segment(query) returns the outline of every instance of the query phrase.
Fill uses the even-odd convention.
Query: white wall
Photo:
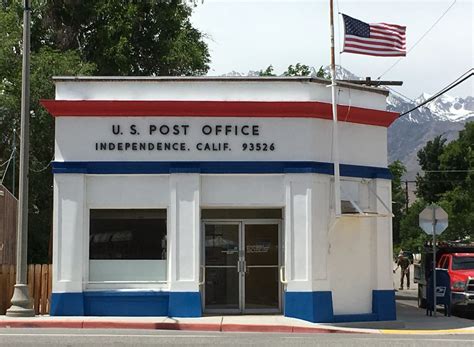
[[[169,238],[170,251],[169,255],[170,283],[170,290],[175,291],[193,292],[199,290],[200,248],[200,179],[199,174],[172,174],[170,177],[170,204],[169,221],[170,229],[168,234]]]
[[[393,290],[393,279],[392,268],[393,264],[392,225],[392,217],[390,211],[378,200],[376,200],[375,205],[378,213],[387,215],[387,217],[377,219],[373,221],[376,234],[374,246],[375,252],[374,256],[376,260],[373,272],[377,275],[374,289],[387,290]],[[391,189],[391,181],[389,180],[378,179],[373,181],[372,185],[377,194],[385,203],[390,209],[392,200]],[[371,199],[375,199],[373,195]]]
[[[362,207],[368,204],[368,209],[379,214],[379,217],[343,217],[339,219],[329,233],[329,268],[333,298],[334,314],[367,313],[372,312],[372,290],[393,290],[392,275],[392,217],[390,212],[376,197],[375,192],[391,209],[391,181],[382,179],[378,179],[360,185],[359,197],[366,197],[370,201],[359,201]],[[366,190],[370,185],[372,192]]]
[[[201,175],[201,185],[202,189],[201,200],[201,207],[207,207],[280,207],[284,206],[284,175]]]
[[[373,280],[376,275],[372,270],[375,261],[374,254],[373,240],[375,232],[372,226],[372,217],[362,218],[358,218],[354,217],[350,218],[345,217],[339,220],[329,235],[330,250],[329,259],[329,269],[331,276],[331,286],[333,298],[333,304],[334,314],[372,313],[372,298]]]
[[[328,255],[328,234],[330,209],[330,177],[326,175],[304,174],[287,174],[285,178],[285,197],[286,201],[285,218],[285,255],[286,277],[289,282],[287,286],[287,291],[325,291],[330,290],[330,276],[327,263]]]
[[[86,196],[88,208],[150,208],[167,208],[170,199],[169,192],[169,175],[87,175],[87,185]]]
[[[56,100],[175,100],[214,101],[218,100],[227,101],[317,101],[331,103],[331,89],[325,84],[306,81],[277,81],[270,79],[259,79],[252,81],[232,81],[224,79],[220,81],[212,81],[196,78],[192,79],[186,78],[172,80],[159,78],[135,79],[108,80],[97,76],[96,80],[78,78],[74,81],[56,80]],[[368,89],[350,89],[346,87],[337,87],[338,104],[383,110],[386,108],[386,95],[372,92]]]
[[[53,228],[53,292],[80,292],[83,290],[84,271],[84,247],[86,224],[84,223],[85,219],[85,179],[84,175],[76,174],[56,174],[54,177],[54,205]]]
[[[329,120],[302,118],[277,118],[181,117],[173,117],[56,117],[55,161],[311,161],[332,162],[332,124]],[[386,167],[387,163],[387,128],[351,123],[339,122],[340,154],[340,163]],[[173,142],[184,143],[186,147],[185,151],[127,150],[96,150],[96,143],[141,142]],[[238,126],[247,125],[259,127],[259,136],[227,135],[203,135],[201,130],[204,125],[229,125]],[[158,129],[162,125],[175,126],[173,125],[189,125],[186,135],[182,132],[178,135],[160,135],[157,130],[150,135],[150,126],[155,125]],[[199,151],[196,147],[198,143],[225,143],[229,144],[230,150],[210,151]],[[243,151],[243,143],[265,143],[268,147],[268,151]],[[123,135],[113,135],[112,125],[119,125]],[[131,125],[135,125],[140,135],[132,135],[129,130]],[[269,150],[272,143],[275,147],[274,151]]]
[[[359,189],[359,196],[370,198],[366,205],[375,207],[376,211],[387,217],[341,218],[335,224],[330,212],[332,193],[331,177],[327,175],[310,174],[262,175],[210,175],[188,174],[154,175],[104,175],[56,174],[54,178],[54,254],[53,291],[80,291],[84,289],[131,288],[149,288],[178,291],[198,291],[200,272],[200,207],[284,207],[286,277],[289,281],[287,291],[332,291],[334,314],[371,313],[372,289],[392,289],[391,268],[391,218],[385,208],[373,195],[361,194]],[[89,276],[89,233],[89,208],[168,208],[168,284],[148,283],[142,277],[143,283],[87,284]],[[390,180],[375,180],[370,183],[384,201],[390,201]]]

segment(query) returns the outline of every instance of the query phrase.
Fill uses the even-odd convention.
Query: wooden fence
[[[0,264],[14,264],[16,261],[16,236],[17,222],[18,200],[9,192],[7,188],[0,184]]]
[[[33,301],[34,309],[36,314],[49,314],[52,285],[52,268],[51,264],[30,264],[28,267],[28,271],[27,278],[30,296]],[[0,315],[4,315],[6,311],[11,305],[10,301],[13,294],[16,273],[15,265],[0,265]]]

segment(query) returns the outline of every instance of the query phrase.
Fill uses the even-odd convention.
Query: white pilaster
[[[377,198],[376,205],[376,211],[380,214],[388,215],[385,217],[380,217],[375,219],[375,269],[374,274],[376,274],[375,289],[382,290],[393,290],[393,279],[392,275],[393,259],[392,234],[392,217],[390,213]],[[391,180],[378,179],[373,181],[373,188],[378,196],[384,201],[387,206],[391,208],[392,204],[391,189]]]
[[[288,282],[287,291],[322,291],[329,290],[329,284],[327,267],[328,249],[328,237],[327,233],[329,204],[329,177],[311,174],[288,174],[285,178],[286,207],[285,212],[285,257],[286,275]]]
[[[55,174],[54,179],[54,205],[53,230],[53,292],[83,292],[84,264],[84,235],[86,228],[84,224],[85,186],[85,177],[81,174]]]
[[[199,291],[199,283],[200,229],[200,178],[199,174],[180,174],[170,174],[170,190],[169,233],[169,245],[170,252],[169,263],[169,267],[170,291],[195,292]]]
[[[330,281],[328,269],[329,243],[330,213],[331,191],[330,176],[324,175],[314,175],[313,180],[312,199],[314,202],[312,205],[312,262],[312,291],[326,291],[330,290]]]

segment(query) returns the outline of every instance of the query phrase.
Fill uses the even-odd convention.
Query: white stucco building
[[[54,179],[53,289],[51,315],[99,315],[200,316],[207,313],[278,313],[315,322],[329,322],[396,319],[392,279],[391,177],[387,167],[387,128],[398,115],[385,110],[387,93],[383,90],[346,84],[338,85],[339,140],[343,215],[336,218],[333,207],[332,118],[328,81],[308,78],[157,78],[58,77],[56,81],[56,100],[43,100],[43,104],[56,119]]]

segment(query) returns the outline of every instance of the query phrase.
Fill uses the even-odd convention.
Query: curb
[[[461,328],[457,329],[450,329],[428,330],[389,330],[385,329],[378,331],[384,335],[442,335],[440,334],[447,335],[455,335],[470,334],[474,334],[474,328]]]
[[[260,332],[283,333],[358,333],[371,333],[367,330],[361,331],[347,329],[293,326],[287,325],[238,324],[184,323],[150,322],[132,322],[110,321],[89,321],[77,320],[55,321],[37,321],[29,319],[27,320],[0,320],[0,328],[64,328],[87,329],[131,329],[154,330],[169,330],[192,331],[223,332]],[[379,333],[375,329],[373,333]]]
[[[47,320],[41,321],[28,319],[16,320],[0,320],[0,328],[58,328],[81,329],[126,329],[149,330],[201,331],[204,332],[243,332],[282,333],[333,334],[333,333],[344,334],[373,334],[396,335],[436,335],[445,334],[449,335],[460,334],[474,334],[474,328],[447,329],[433,330],[373,329],[356,328],[320,327],[311,327],[283,325],[245,324],[199,323],[151,322],[101,321],[72,320],[56,321]]]

